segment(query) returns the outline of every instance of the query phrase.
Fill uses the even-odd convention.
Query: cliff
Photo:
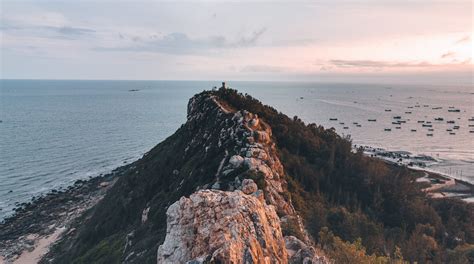
[[[139,160],[121,170],[117,180],[100,202],[77,219],[75,227],[68,231],[43,260],[45,263],[329,263],[329,258],[339,263],[364,263],[397,261],[406,258],[411,261],[449,261],[448,249],[471,242],[474,238],[471,207],[452,202],[433,202],[427,199],[415,181],[415,176],[404,168],[392,166],[352,151],[350,141],[336,134],[334,130],[304,123],[296,117],[291,119],[247,95],[242,95],[231,89],[221,89],[216,91],[204,91],[190,99],[187,111],[187,121],[171,136],[148,152]],[[456,214],[447,214],[444,208],[456,205]],[[461,259],[470,251],[460,251]]]

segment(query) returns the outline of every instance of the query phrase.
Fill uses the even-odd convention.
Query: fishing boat
[[[376,119],[368,119],[369,122],[376,122]]]
[[[392,130],[389,128],[386,128],[383,130],[388,132]]]
[[[339,119],[335,118],[331,118],[328,120],[333,121],[337,121]]]
[[[432,137],[434,135],[431,133],[429,133],[425,135],[430,136]]]
[[[454,126],[453,129],[459,129],[461,127],[459,126]]]
[[[448,109],[448,112],[460,112],[460,109]]]
[[[432,125],[430,124],[423,124],[422,127],[432,127]]]
[[[401,116],[394,116],[393,119],[401,119]]]
[[[406,112],[404,113],[406,114],[412,114],[412,112],[408,111]]]
[[[418,123],[425,123],[425,121],[419,120]]]
[[[456,122],[453,120],[448,120],[447,123],[449,124],[453,124]]]
[[[385,109],[385,112],[391,112],[391,109]]]
[[[436,121],[444,121],[444,118],[439,117],[437,118],[433,119]]]
[[[416,132],[418,130],[414,129],[411,129],[411,132]]]

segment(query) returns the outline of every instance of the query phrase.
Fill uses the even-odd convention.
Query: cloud
[[[465,65],[470,63],[471,59],[470,58],[461,62],[455,61],[451,63],[438,64],[430,63],[425,61],[419,62],[414,61],[402,62],[379,61],[371,60],[330,60],[326,63],[329,65],[324,65],[325,70],[332,66],[338,68],[343,68],[347,69],[352,68],[380,70],[387,68],[429,68],[447,66]],[[447,54],[448,57],[452,54]],[[320,65],[319,63],[314,65]]]
[[[175,32],[164,35],[160,37],[156,35],[146,36],[129,36],[122,33],[118,33],[119,40],[129,42],[124,45],[117,47],[102,47],[96,48],[96,50],[105,51],[124,51],[147,52],[151,52],[171,54],[188,54],[205,53],[214,50],[234,48],[239,48],[252,47],[256,46],[258,41],[267,29],[263,28],[252,32],[248,35],[241,36],[235,40],[230,40],[221,35],[210,36],[205,38],[190,38],[187,34],[180,32]]]
[[[266,32],[267,28],[264,27],[251,33],[250,36],[243,36],[235,43],[233,44],[239,47],[243,47],[252,46],[256,45],[257,42],[260,37]]]
[[[468,35],[466,36],[465,36],[462,38],[456,41],[455,44],[461,44],[466,43],[471,41],[471,37]]]
[[[16,35],[37,37],[44,38],[68,38],[66,39],[76,38],[83,35],[95,33],[96,31],[92,29],[83,27],[72,26],[62,14],[50,12],[47,13],[29,16],[7,16],[2,18],[0,30],[11,35]]]
[[[90,29],[86,28],[72,27],[67,26],[65,27],[55,28],[51,28],[52,30],[56,30],[59,34],[64,35],[72,36],[73,35],[81,35],[88,34],[96,32],[95,30]]]
[[[330,60],[328,63],[336,67],[343,68],[391,68],[412,67],[428,67],[434,65],[427,62],[390,62],[384,61],[364,60]]]
[[[456,54],[455,52],[449,51],[441,55],[441,57],[442,59],[454,57]]]

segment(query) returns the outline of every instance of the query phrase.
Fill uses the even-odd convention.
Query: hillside
[[[474,208],[460,201],[445,199],[434,200],[427,198],[415,180],[417,175],[406,168],[393,166],[352,151],[350,140],[337,135],[335,131],[312,124],[306,125],[296,117],[290,118],[250,97],[231,89],[222,89],[215,91],[204,91],[189,100],[187,121],[174,133],[120,173],[117,181],[98,204],[77,219],[75,229],[63,236],[43,261],[57,263],[179,263],[193,260],[197,263],[225,263],[245,260],[251,263],[285,262],[296,263],[326,263],[328,258],[340,263],[384,263],[403,260],[422,263],[468,263],[474,261]]]

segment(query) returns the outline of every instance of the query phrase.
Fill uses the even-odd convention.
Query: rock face
[[[244,110],[236,111],[212,95],[202,94],[192,98],[188,105],[188,124],[196,128],[207,119],[211,111],[220,129],[218,144],[213,143],[207,132],[203,132],[208,143],[205,148],[206,152],[217,149],[223,156],[216,173],[214,182],[201,187],[187,198],[183,197],[167,209],[167,231],[164,243],[158,247],[157,263],[232,263],[327,263],[327,259],[319,257],[306,234],[304,227],[289,198],[285,194],[287,186],[284,169],[278,157],[275,144],[272,140],[272,128],[256,115]],[[294,222],[304,236],[302,241],[294,237],[282,237],[281,222]],[[199,144],[195,146],[192,141],[189,148],[199,148]]]
[[[193,194],[188,198],[183,197],[168,208],[167,215],[167,233],[165,242],[159,247],[157,257],[158,263],[202,263],[206,261],[213,263],[287,263],[288,259],[278,217],[274,208],[257,199],[253,194],[248,195],[238,190],[232,192],[215,190],[202,190]]]

